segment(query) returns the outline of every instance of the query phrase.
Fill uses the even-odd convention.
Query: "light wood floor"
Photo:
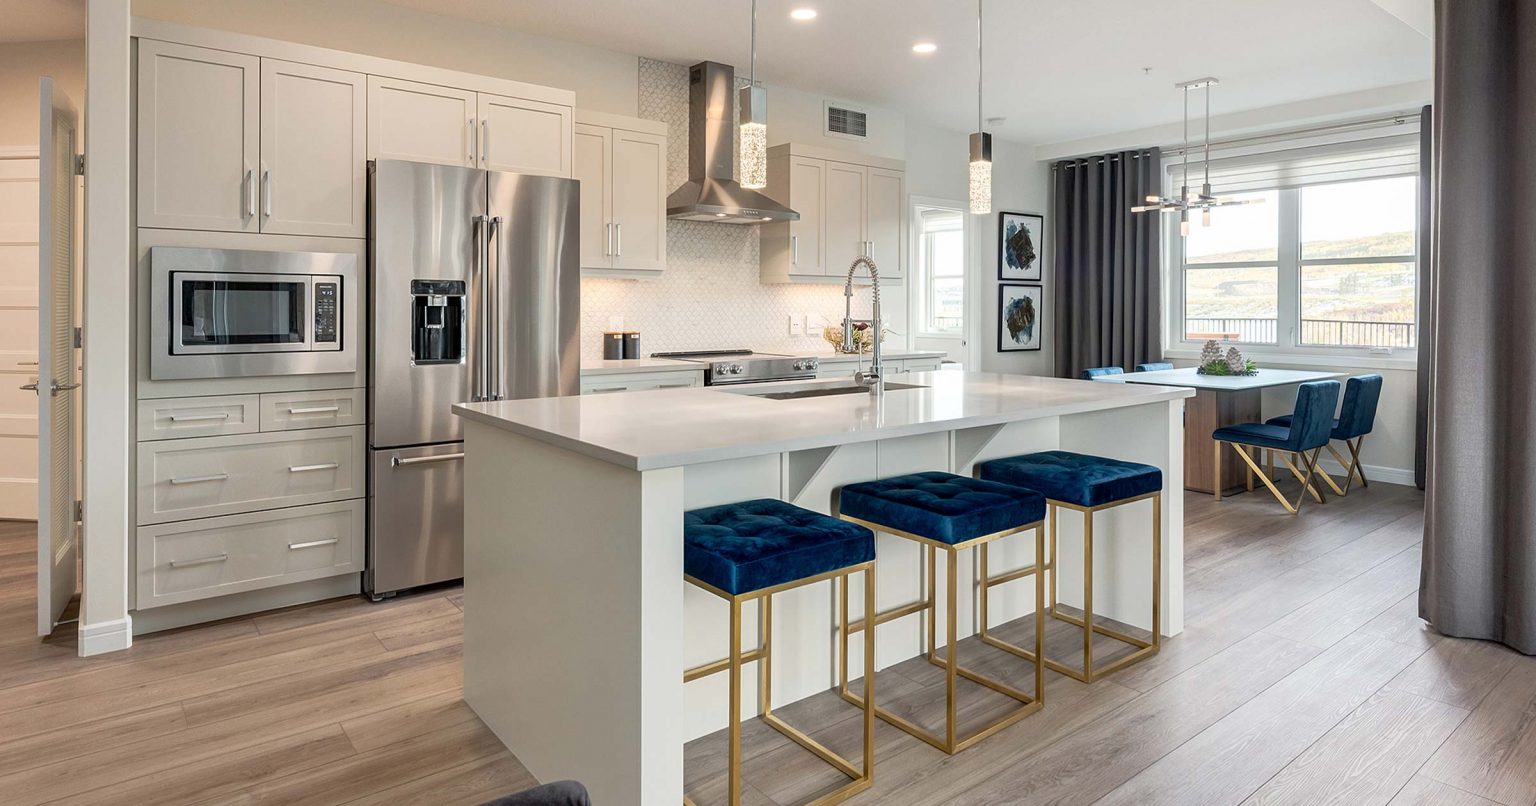
[[[1251,803],[1536,804],[1536,661],[1493,644],[1441,638],[1415,618],[1423,496],[1408,488],[1378,485],[1291,518],[1266,496],[1186,497],[1187,630],[1157,656],[1088,686],[1051,674],[1046,709],[958,756],[948,757],[881,723],[875,788],[853,802],[888,805],[1033,803],[1224,804]],[[476,803],[534,782],[460,701],[461,611],[457,589],[435,591],[378,605],[346,599],[140,639],[129,653],[79,660],[69,630],[41,643],[32,634],[31,525],[0,523],[0,803]],[[844,780],[775,732],[752,721],[744,731],[748,804],[792,804]],[[940,671],[919,659],[881,673],[880,700],[929,724],[936,724],[943,700]],[[777,710],[830,746],[858,758],[857,712],[828,693]],[[721,802],[724,738],[716,734],[688,746],[688,788],[701,804]],[[1028,675],[1012,658],[970,641],[962,650],[967,663],[1026,684]],[[964,720],[981,720],[1001,704],[989,691],[967,686],[961,699]],[[1059,625],[1047,637],[1064,649],[1075,637]],[[1028,630],[1007,625],[1021,641]]]

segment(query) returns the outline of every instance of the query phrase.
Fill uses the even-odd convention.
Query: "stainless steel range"
[[[814,357],[761,353],[743,349],[735,350],[668,352],[652,353],[650,357],[697,362],[705,366],[705,386],[712,386],[777,381],[811,379],[817,376],[820,361]]]

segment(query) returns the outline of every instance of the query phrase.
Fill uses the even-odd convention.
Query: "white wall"
[[[36,147],[38,143],[39,76],[48,75],[55,79],[55,85],[71,98],[79,109],[83,104],[85,85],[85,40],[64,40],[59,41],[0,44],[0,148],[19,147]]]

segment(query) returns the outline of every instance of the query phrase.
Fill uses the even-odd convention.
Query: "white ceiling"
[[[84,38],[86,31],[86,0],[0,0],[0,43],[62,40]]]
[[[1372,0],[988,0],[986,10],[986,116],[1007,119],[987,128],[1003,139],[1045,144],[1178,121],[1181,101],[1173,83],[1210,74],[1222,79],[1212,98],[1215,115],[1430,79],[1431,40]],[[899,109],[929,124],[962,131],[976,128],[976,4],[962,0],[759,0],[758,78],[766,82]],[[710,59],[734,64],[744,73],[749,58],[749,0],[387,0],[393,4],[681,64]],[[814,7],[820,15],[808,24],[790,20],[788,11],[801,6]],[[920,39],[938,43],[938,53],[917,57],[910,46]],[[1428,0],[1393,0],[1392,5],[1427,4]]]

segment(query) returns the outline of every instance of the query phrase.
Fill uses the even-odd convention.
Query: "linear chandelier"
[[[973,214],[989,214],[991,209],[992,185],[992,142],[990,133],[984,130],[982,87],[983,83],[983,43],[982,0],[977,0],[978,33],[977,130],[969,136],[969,212]]]
[[[739,90],[739,146],[740,186],[750,189],[764,189],[767,185],[767,175],[766,92],[755,80],[755,65],[757,49],[756,32],[757,15],[756,10],[756,0],[751,1],[751,62],[748,86]]]
[[[1264,197],[1241,199],[1214,196],[1210,180],[1210,89],[1220,82],[1215,77],[1206,77],[1176,84],[1175,87],[1183,91],[1184,97],[1182,165],[1182,183],[1178,197],[1171,198],[1153,194],[1145,197],[1146,204],[1133,207],[1132,212],[1145,212],[1178,213],[1180,218],[1180,236],[1187,237],[1189,233],[1189,214],[1191,210],[1200,210],[1203,228],[1211,226],[1211,210],[1217,207],[1261,203]],[[1191,193],[1189,186],[1189,92],[1196,89],[1205,89],[1205,101],[1203,161],[1204,180],[1199,193]]]

